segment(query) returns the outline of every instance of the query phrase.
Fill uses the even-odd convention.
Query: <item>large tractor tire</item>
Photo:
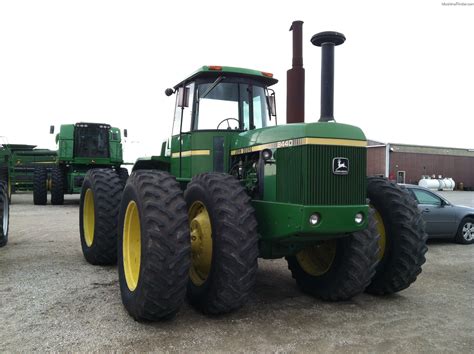
[[[34,205],[46,205],[47,201],[47,171],[45,167],[37,167],[34,169],[33,194]]]
[[[51,171],[51,205],[64,205],[64,175],[62,169],[58,167],[53,167]]]
[[[0,182],[4,182],[8,197],[8,200],[11,201],[12,188],[11,181],[9,175],[9,171],[8,166],[2,166],[0,169]]]
[[[406,289],[414,282],[422,270],[422,266],[425,262],[425,254],[427,250],[426,241],[428,236],[425,231],[424,222],[414,199],[407,190],[398,185],[380,177],[370,177],[368,181],[368,196],[370,204],[374,211],[378,223],[377,227],[380,234],[380,250],[378,255],[379,263],[376,269],[376,273],[366,291],[376,295],[391,294]]]
[[[119,177],[122,183],[122,184],[124,188],[129,177],[129,173],[127,169],[125,168],[120,168],[116,170]]]
[[[118,214],[122,191],[121,183],[116,173],[111,169],[93,169],[88,171],[84,179],[81,191],[79,223],[80,229],[80,237],[83,254],[86,260],[93,265],[114,265],[117,261],[117,234]]]
[[[188,287],[188,298],[191,304],[206,314],[218,314],[230,312],[243,306],[247,301],[255,284],[257,269],[258,246],[257,223],[249,197],[238,180],[228,174],[216,173],[204,173],[193,177],[185,192],[185,199],[187,204],[190,229],[192,257]]]
[[[154,170],[140,170],[132,173],[123,192],[119,215],[118,264],[120,289],[123,303],[130,315],[137,320],[147,320],[152,321],[171,318],[178,312],[185,299],[187,281],[189,276],[190,256],[190,240],[185,201],[180,187],[176,179],[167,172]]]
[[[6,245],[8,241],[9,217],[9,204],[7,188],[8,188],[5,183],[0,181],[0,248]]]
[[[288,267],[301,290],[311,295],[327,301],[339,301],[348,300],[364,291],[374,274],[377,263],[377,256],[379,248],[378,243],[379,236],[377,232],[375,220],[371,212],[369,216],[368,225],[366,229],[341,238],[324,241],[306,248],[299,252],[295,256],[287,257]]]

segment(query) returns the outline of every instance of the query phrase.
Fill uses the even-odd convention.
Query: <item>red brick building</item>
[[[456,184],[457,189],[461,182],[465,188],[474,188],[474,149],[466,149],[439,147],[410,145],[390,143],[386,144],[369,140],[368,148],[367,171],[368,175],[372,176],[376,175],[385,176],[400,183],[404,183],[417,184],[423,175],[449,177],[453,178]]]

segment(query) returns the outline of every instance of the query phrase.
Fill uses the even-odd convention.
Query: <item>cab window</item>
[[[196,107],[196,112],[194,126],[194,130],[232,129],[240,129],[239,118],[239,88],[238,84],[221,82],[213,87],[213,83],[200,84],[197,91],[198,99]]]
[[[242,83],[243,80],[233,79],[227,79],[222,76],[213,81],[198,83],[196,93],[195,110],[193,126],[193,130],[250,130],[275,125],[275,120],[271,121],[267,101],[267,90],[257,82],[253,83]]]
[[[243,126],[246,130],[262,128],[267,126],[274,125],[269,118],[269,113],[267,103],[266,93],[264,88],[259,86],[252,86],[251,89],[246,85],[241,85],[241,90],[246,90],[244,91],[248,94],[243,97]],[[250,126],[250,106],[249,101],[252,100],[253,110],[253,126]]]

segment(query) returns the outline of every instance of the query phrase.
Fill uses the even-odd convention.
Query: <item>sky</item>
[[[128,130],[129,136],[124,144],[125,160],[132,162],[138,157],[159,154],[162,141],[170,136],[175,100],[163,93],[202,65],[229,65],[271,72],[280,82],[275,86],[279,124],[286,122],[286,72],[291,66],[291,23],[295,20],[303,20],[303,51],[306,74],[306,122],[315,122],[319,119],[320,91],[320,49],[309,42],[312,34],[329,30],[342,32],[348,40],[336,48],[334,113],[336,121],[361,127],[369,139],[385,142],[465,148],[474,149],[474,6],[443,6],[441,1],[299,1],[241,0],[234,2],[204,0],[196,1],[65,1],[0,1],[0,136],[5,136],[10,143],[27,143],[55,149],[54,137],[49,134],[49,126],[82,121],[107,123]]]

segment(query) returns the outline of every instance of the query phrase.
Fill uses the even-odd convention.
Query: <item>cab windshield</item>
[[[221,77],[214,81],[197,83],[195,98],[195,111],[192,130],[250,130],[275,125],[275,119],[271,120],[267,102],[267,91],[265,87],[255,81],[255,83],[231,81]]]
[[[89,157],[94,158],[103,157],[107,158],[110,156],[109,151],[109,127],[105,125],[91,124],[77,124],[75,127],[74,154],[75,157]]]

